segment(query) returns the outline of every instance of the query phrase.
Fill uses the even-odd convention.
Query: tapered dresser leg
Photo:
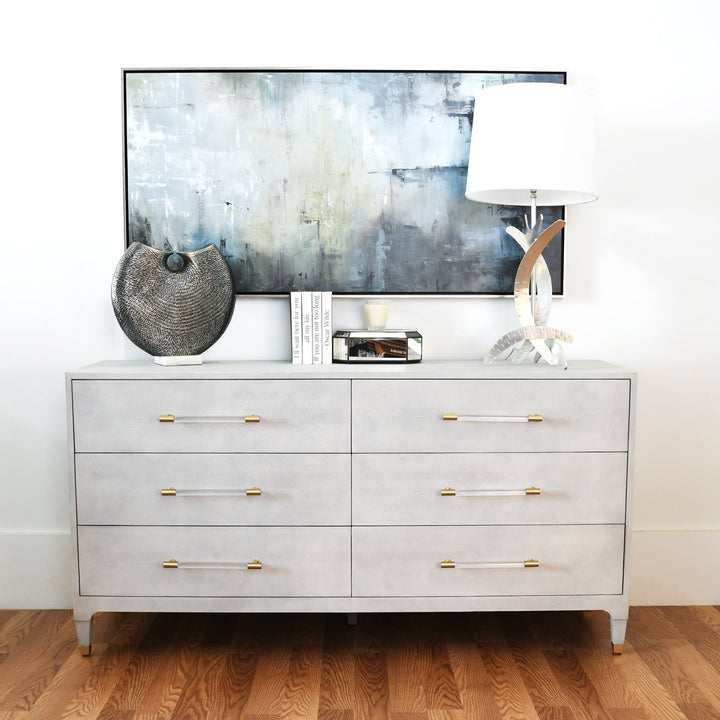
[[[75,620],[75,624],[79,648],[82,655],[87,656],[91,655],[92,639],[92,617],[86,621]]]
[[[622,654],[624,650],[624,645],[627,626],[628,618],[620,619],[610,616],[612,649],[614,654]]]

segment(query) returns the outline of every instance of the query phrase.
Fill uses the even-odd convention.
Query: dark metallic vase
[[[134,344],[153,356],[163,357],[199,355],[215,343],[227,328],[235,308],[235,290],[231,270],[217,247],[211,244],[199,250],[185,253],[167,253],[134,241],[129,247],[118,264],[112,281],[111,300],[116,317],[123,331]]]

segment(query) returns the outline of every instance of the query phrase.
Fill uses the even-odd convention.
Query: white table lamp
[[[597,199],[595,180],[595,128],[591,96],[580,88],[556,83],[512,83],[487,87],[476,96],[466,189],[467,199],[493,204],[529,206],[531,210],[530,222],[524,233],[510,226],[506,230],[526,252],[517,272],[514,293],[516,310],[521,327],[500,338],[484,359],[488,365],[512,347],[511,361],[520,362],[532,352],[554,366],[559,362],[558,353],[565,357],[558,340],[573,341],[569,334],[547,326],[552,290],[550,275],[541,253],[552,237],[564,227],[564,221],[558,220],[543,232],[541,219],[537,223],[537,207],[591,202]]]

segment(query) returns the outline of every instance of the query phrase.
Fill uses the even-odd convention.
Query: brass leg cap
[[[89,645],[87,646],[79,646],[79,650],[81,655],[84,656],[90,656],[91,654],[91,646]]]
[[[613,643],[612,646],[613,654],[618,655],[619,655],[623,654],[624,650],[624,644],[617,644]]]

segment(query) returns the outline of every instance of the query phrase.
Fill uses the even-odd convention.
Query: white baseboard
[[[630,605],[720,605],[720,529],[703,530],[633,530],[630,572]]]
[[[633,532],[630,574],[630,605],[720,605],[720,530],[637,530]],[[29,532],[0,532],[0,608],[25,609],[55,608],[64,609],[72,607],[71,568],[72,557],[69,532]]]
[[[71,558],[70,532],[41,531],[9,532],[0,532],[0,609],[67,609],[72,607]]]

